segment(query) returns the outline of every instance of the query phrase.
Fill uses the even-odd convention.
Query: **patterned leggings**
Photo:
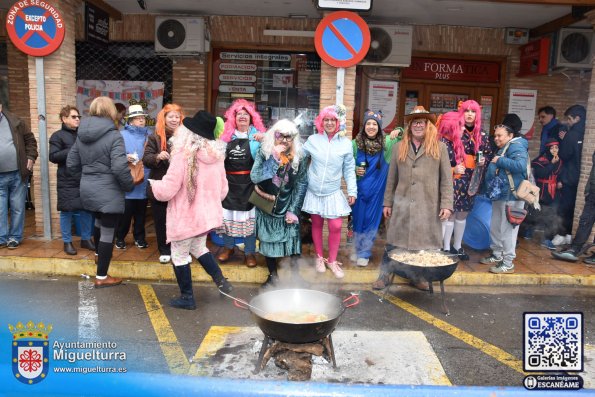
[[[191,253],[196,259],[210,251],[206,248],[207,233],[201,235],[178,241],[171,241],[171,255],[172,261],[175,266],[182,266],[188,264],[188,257]]]

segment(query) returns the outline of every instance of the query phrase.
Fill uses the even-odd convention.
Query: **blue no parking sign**
[[[369,49],[370,43],[370,32],[366,23],[360,16],[355,13],[346,11],[339,11],[330,14],[321,20],[315,32],[315,44],[316,50],[321,59],[331,66],[338,67],[350,67],[355,65],[364,59]]]
[[[56,8],[45,1],[37,0],[24,0],[17,2],[11,6],[7,13],[6,20],[6,27],[8,35],[15,46],[20,50],[28,55],[41,57],[49,55],[58,49],[63,41],[65,33],[64,21],[60,13]]]

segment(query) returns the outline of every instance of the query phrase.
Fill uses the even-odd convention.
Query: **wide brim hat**
[[[416,119],[425,119],[431,121],[434,125],[436,122],[436,115],[435,113],[431,113],[424,108],[423,106],[419,105],[420,106],[415,106],[411,113],[408,114],[404,116],[404,121],[407,125],[411,120]]]
[[[126,117],[129,119],[140,116],[144,116],[146,117],[148,115],[143,109],[142,105],[135,104],[137,105],[131,105],[128,110],[128,114]]]
[[[217,120],[215,116],[206,111],[202,110],[196,113],[193,117],[188,117],[184,118],[182,122],[184,126],[194,133],[206,139],[211,140],[215,139],[214,131],[217,124]]]

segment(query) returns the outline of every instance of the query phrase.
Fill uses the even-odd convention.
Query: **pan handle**
[[[248,307],[243,304],[244,303],[242,300],[242,303],[239,303],[239,300],[233,300],[233,305],[237,307],[245,310],[249,310]]]
[[[359,304],[360,302],[359,296],[356,294],[352,294],[352,295],[344,299],[343,302],[345,305],[345,308],[348,308],[353,307]],[[349,304],[345,304],[346,302],[350,301],[353,300],[354,302]]]

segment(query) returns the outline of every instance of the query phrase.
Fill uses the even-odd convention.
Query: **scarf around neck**
[[[356,137],[356,142],[358,149],[364,152],[369,155],[373,155],[383,150],[383,134],[379,131],[374,138],[370,139],[364,131],[361,131]]]

